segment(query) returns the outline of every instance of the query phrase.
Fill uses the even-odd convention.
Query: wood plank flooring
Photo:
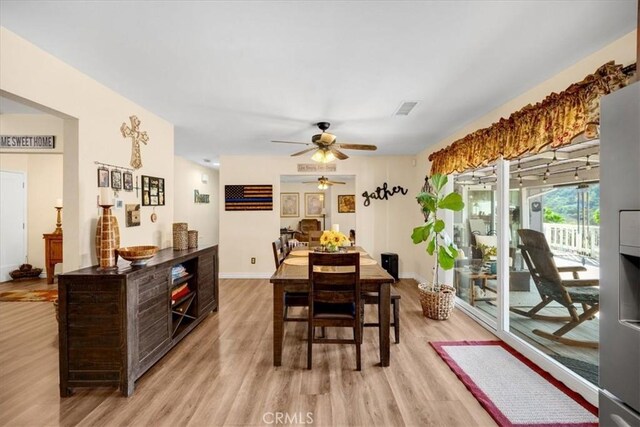
[[[493,426],[494,422],[427,343],[431,340],[485,340],[496,338],[458,310],[448,321],[440,322],[426,319],[421,315],[415,281],[401,280],[396,288],[401,295],[401,344],[391,344],[391,367],[379,368],[376,328],[365,328],[361,372],[355,371],[355,350],[351,345],[314,345],[314,370],[306,370],[306,325],[302,323],[286,323],[283,363],[278,369],[272,366],[272,289],[267,280],[220,280],[220,310],[209,317],[136,383],[133,397],[125,398],[113,389],[78,389],[73,397],[61,399],[58,393],[58,372],[57,327],[52,303],[0,303],[0,426],[42,426],[69,425],[96,426],[124,425],[251,426],[274,424],[276,413],[286,413],[290,424],[373,426]],[[374,307],[367,307],[367,316],[374,316]]]

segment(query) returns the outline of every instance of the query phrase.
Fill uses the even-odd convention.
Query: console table
[[[63,262],[63,237],[62,233],[51,233],[49,234],[43,234],[43,238],[45,241],[45,264],[47,280],[47,284],[53,284],[54,280],[55,264]]]
[[[146,266],[131,267],[127,261],[121,259],[116,271],[101,271],[95,266],[59,275],[59,341],[60,393],[62,397],[70,396],[74,387],[118,387],[126,397],[134,392],[135,381],[149,369],[213,311],[218,309],[218,246],[176,251],[170,248],[159,251]],[[186,283],[188,293],[178,300],[172,300],[172,290],[178,286],[182,289]],[[180,278],[172,278],[172,268],[180,263],[186,270]]]

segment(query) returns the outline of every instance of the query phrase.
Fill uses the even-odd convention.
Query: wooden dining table
[[[273,347],[274,366],[281,366],[284,335],[284,292],[309,292],[308,269],[308,264],[302,265],[293,265],[283,262],[269,280],[273,285]],[[379,350],[381,367],[389,366],[390,358],[390,284],[394,282],[394,278],[377,263],[370,265],[361,265],[360,270],[361,292],[378,292]],[[371,256],[360,247],[348,247],[349,251],[361,251],[361,258],[372,260]],[[297,251],[308,250],[308,247],[296,247],[291,252]],[[293,254],[289,254],[287,258],[301,258]]]

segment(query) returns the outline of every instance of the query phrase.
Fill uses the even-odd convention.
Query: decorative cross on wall
[[[136,115],[130,116],[131,127],[127,126],[124,121],[120,129],[124,138],[130,137],[132,141],[132,152],[130,164],[134,169],[138,169],[142,167],[142,163],[140,149],[140,143],[142,142],[146,145],[149,139],[147,133],[138,131],[141,122]]]

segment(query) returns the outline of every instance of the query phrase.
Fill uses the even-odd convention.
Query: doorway
[[[0,242],[0,282],[11,280],[9,273],[17,268],[26,261],[27,250],[26,233],[26,201],[25,174],[20,172],[0,171],[0,233],[1,237]]]

